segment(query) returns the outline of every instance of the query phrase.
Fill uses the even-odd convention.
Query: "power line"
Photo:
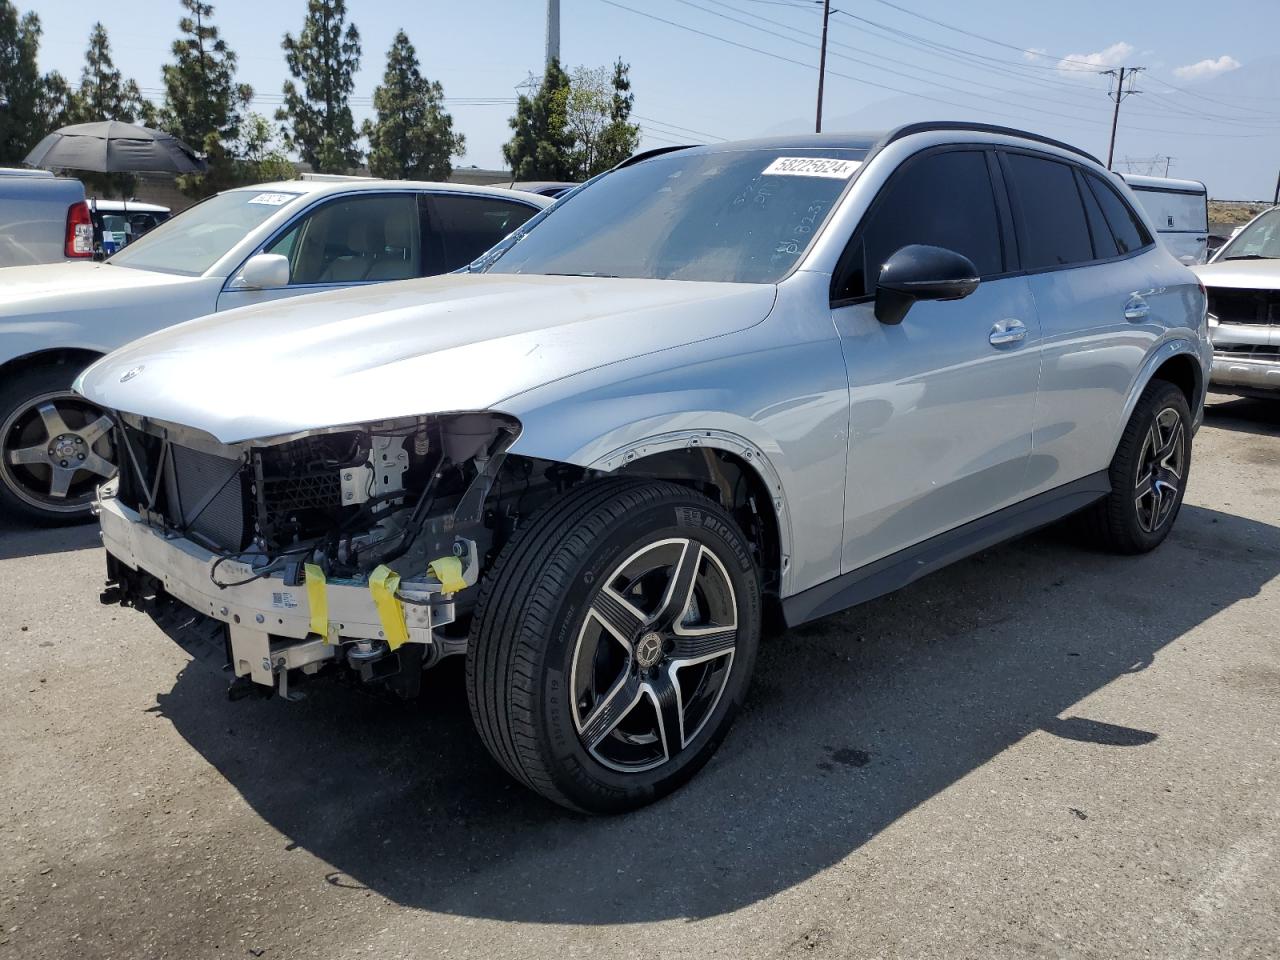
[[[876,63],[869,62],[832,52],[831,56],[909,80],[935,85],[937,76],[997,91],[1005,95],[1010,94],[1034,101],[1041,101],[1081,109],[1084,105],[1043,95],[1009,90],[1007,86],[991,84],[969,78],[934,70],[929,76],[922,77]],[[706,0],[716,5],[777,27],[788,30],[806,37],[803,41],[780,35],[780,39],[809,46],[810,33],[776,20],[741,10],[719,0]],[[702,7],[688,0],[677,1],[711,14],[775,36],[773,32],[746,22]],[[880,53],[832,40],[829,46],[843,50],[848,50],[880,60]],[[1087,116],[1054,114],[1063,118],[1093,122],[1093,118]],[[982,98],[986,94],[971,94]],[[1037,103],[1036,109],[1044,111]]]
[[[1087,61],[1049,55],[1043,51],[1026,48],[994,39],[919,13],[887,0],[875,0],[883,5],[933,24],[988,43],[1017,51],[1027,56],[1041,57],[1063,63],[1073,63],[1092,70],[1099,65]]]
[[[935,77],[939,76],[990,89],[1005,95],[1012,94],[1029,100],[1059,103],[1069,107],[1077,107],[1078,105],[1034,94],[1027,94],[1011,91],[1006,87],[935,71],[933,76],[923,77],[877,63],[872,63],[837,53],[832,51],[831,56],[890,75],[930,85],[936,85]],[[805,32],[778,21],[743,11],[716,0],[708,1],[741,14],[806,36],[805,41],[779,35],[770,30],[707,8],[690,0],[675,1],[713,16],[719,17],[792,43],[797,43],[811,49],[809,37]],[[1084,123],[1096,123],[1096,118],[1074,114],[1065,114],[1045,108],[1036,103],[1030,109],[1039,113]],[[986,100],[987,94],[952,87],[949,92]],[[853,50],[879,59],[876,53],[833,41],[830,46]],[[870,83],[859,78],[849,77],[857,82]],[[906,91],[899,91],[918,96],[927,95]]]

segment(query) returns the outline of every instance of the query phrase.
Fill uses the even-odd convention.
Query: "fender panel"
[[[790,512],[787,508],[786,493],[779,473],[762,449],[744,437],[728,431],[688,429],[646,437],[614,449],[586,465],[590,469],[606,472],[612,472],[632,462],[663,452],[680,449],[710,448],[733,454],[747,463],[770,493],[778,530],[781,565],[781,596],[792,594],[790,580],[793,534]]]
[[[1175,338],[1164,342],[1148,356],[1131,384],[1125,404],[1110,446],[1113,455],[1137,403],[1157,371],[1162,365],[1175,356],[1186,355],[1193,361],[1197,372],[1195,398],[1192,411],[1193,417],[1193,431],[1198,429],[1203,420],[1203,410],[1212,360],[1211,348],[1206,342],[1200,343],[1184,338]]]

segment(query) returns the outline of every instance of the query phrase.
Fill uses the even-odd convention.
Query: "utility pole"
[[[823,0],[823,19],[817,97],[815,132],[822,133],[823,102],[826,58],[829,20],[831,12],[830,5],[830,0]]]
[[[1113,91],[1108,94],[1115,102],[1114,108],[1107,167],[1112,169],[1120,103],[1128,94],[1140,92],[1133,88],[1137,73],[1146,68],[1140,67],[1121,67],[1117,70],[1111,70],[1101,71],[1101,75],[1111,76],[1117,79]],[[1125,89],[1126,76],[1129,83],[1129,90]]]
[[[560,0],[547,0],[546,31],[546,63],[548,67],[553,60],[560,61]]]

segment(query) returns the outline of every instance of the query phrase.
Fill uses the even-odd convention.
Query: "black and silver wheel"
[[[1183,393],[1175,384],[1155,379],[1138,401],[1109,468],[1112,492],[1081,515],[1087,529],[1101,546],[1122,553],[1144,553],[1159,545],[1169,533],[1180,510],[1189,475],[1192,442],[1190,409]]]
[[[682,487],[661,482],[611,480],[577,489],[549,507],[505,548],[483,586],[468,650],[468,686],[476,726],[493,755],[517,778],[560,804],[593,812],[613,812],[638,807],[680,786],[706,762],[722,739],[744,697],[758,641],[760,618],[759,583],[748,545],[730,516],[714,503]]]
[[[110,430],[112,421],[92,404],[68,389],[76,371],[56,367],[36,367],[15,376],[0,389],[0,504],[9,511],[44,523],[67,523],[88,520],[97,486],[115,475]]]
[[[1186,470],[1188,433],[1185,418],[1174,405],[1164,406],[1152,419],[1150,427],[1144,436],[1135,477],[1134,505],[1139,525],[1145,533],[1154,534],[1165,525],[1180,502]]]

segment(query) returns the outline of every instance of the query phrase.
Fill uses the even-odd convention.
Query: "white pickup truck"
[[[58,177],[47,171],[16,168],[0,168],[0,267],[50,263],[73,259],[90,259],[93,255],[93,231],[91,213],[85,199],[83,183],[74,179]]]

